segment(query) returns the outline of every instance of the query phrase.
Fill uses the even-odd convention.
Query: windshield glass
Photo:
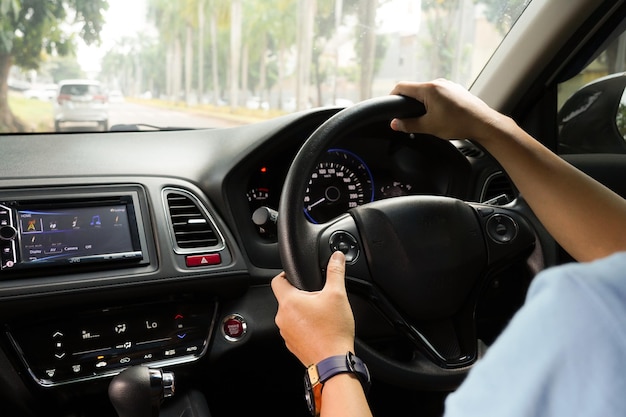
[[[0,0],[0,132],[99,131],[159,128],[187,128],[235,126],[319,106],[345,106],[368,98],[387,94],[401,80],[428,80],[444,76],[469,87],[530,0],[147,0],[70,0],[53,2],[46,0]]]

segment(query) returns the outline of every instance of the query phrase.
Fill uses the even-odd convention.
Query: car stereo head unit
[[[106,196],[78,199],[18,200],[0,202],[0,271],[4,272],[53,266],[72,266],[98,263],[137,262],[144,259],[133,197],[129,194],[120,196]]]

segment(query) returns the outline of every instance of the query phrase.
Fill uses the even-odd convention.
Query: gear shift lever
[[[110,400],[118,414],[119,417],[158,417],[161,402],[164,398],[171,397],[174,393],[174,374],[171,372],[165,372],[159,369],[152,369],[142,366],[133,366],[125,370],[113,378],[109,386],[108,392]]]

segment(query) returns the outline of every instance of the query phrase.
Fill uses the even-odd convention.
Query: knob
[[[17,231],[14,227],[10,226],[0,226],[0,239],[5,240],[10,240],[14,239],[17,235]]]
[[[269,236],[275,236],[277,229],[276,223],[277,224],[278,213],[277,211],[265,206],[262,206],[255,210],[252,216],[252,220],[255,225],[261,230]]]
[[[125,370],[113,378],[109,386],[108,392],[110,400],[118,414],[119,417],[158,417],[160,405],[162,400],[173,395],[175,390],[174,375],[172,372],[165,372],[159,369],[152,369],[142,366],[133,366]]]

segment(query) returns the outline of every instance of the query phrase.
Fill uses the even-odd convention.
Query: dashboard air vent
[[[458,149],[464,156],[474,158],[480,158],[484,156],[484,152],[480,149],[474,146],[463,145],[465,146],[460,146]]]
[[[169,190],[165,190],[165,194],[173,238],[178,248],[184,251],[193,251],[213,249],[221,243],[220,237],[216,232],[215,226],[206,212],[200,205],[199,201],[189,195],[185,192]]]
[[[481,202],[496,205],[503,205],[509,203],[514,199],[515,195],[514,187],[508,177],[502,172],[498,172],[491,175],[485,182],[481,198]]]

